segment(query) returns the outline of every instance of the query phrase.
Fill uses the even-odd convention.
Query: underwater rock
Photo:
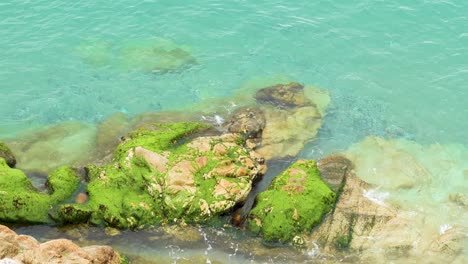
[[[48,176],[47,185],[50,194],[40,192],[36,190],[23,172],[19,170],[8,167],[4,159],[0,158],[0,221],[14,223],[45,223],[49,222],[48,213],[50,209],[54,206],[70,197],[78,185],[79,179],[76,174],[75,170],[69,167],[61,167],[57,169]]]
[[[322,253],[335,255],[341,251],[358,253],[362,262],[376,263],[405,262],[410,258],[416,263],[426,263],[428,255],[433,263],[464,263],[465,256],[462,249],[467,242],[466,231],[467,216],[462,197],[467,188],[464,172],[467,168],[468,151],[463,145],[444,145],[436,144],[424,146],[405,139],[386,139],[370,137],[350,147],[344,155],[353,161],[353,169],[346,172],[345,184],[332,214],[328,215],[323,223],[314,230],[308,242],[310,248],[315,248],[315,242],[321,246]]]
[[[65,122],[36,131],[21,135],[14,139],[8,140],[9,146],[16,155],[17,161],[17,166],[23,170],[40,172],[46,174],[54,169],[64,165],[78,166],[83,165],[88,161],[94,157],[96,134],[96,127],[76,122]]]
[[[81,248],[68,239],[57,239],[42,243],[39,243],[34,237],[23,235],[18,235],[6,226],[0,225],[0,259],[7,258],[17,262],[8,262],[11,263],[29,263],[33,264],[48,263],[98,263],[117,264],[124,263],[125,259],[121,257],[118,253],[108,246],[89,246]]]
[[[248,216],[247,225],[248,229],[254,233],[261,234],[265,241],[273,242],[277,241],[285,243],[290,242],[297,236],[301,237],[311,231],[313,227],[320,223],[322,216],[332,208],[336,197],[334,192],[321,180],[315,161],[311,160],[299,160],[274,179],[272,183],[268,189],[257,196],[257,203]]]
[[[87,166],[89,182],[87,189],[89,200],[84,204],[66,204],[61,206],[59,210],[60,219],[64,222],[76,223],[88,222],[121,228],[137,228],[158,223],[196,223],[205,222],[222,213],[229,211],[237,204],[245,200],[252,187],[252,182],[264,173],[266,167],[250,156],[255,154],[243,147],[243,138],[238,134],[226,134],[219,136],[197,137],[191,140],[184,140],[188,135],[209,128],[201,123],[169,123],[167,124],[156,124],[131,132],[115,150],[113,162],[103,166]]]
[[[320,172],[322,180],[324,180],[334,192],[339,192],[343,185],[346,178],[348,171],[352,169],[352,165],[351,161],[342,156],[338,155],[333,155],[322,159],[317,162],[317,166]]]
[[[8,166],[13,167],[11,168],[15,167],[16,163],[16,159],[12,152],[6,144],[0,141],[0,158],[6,159],[5,160]]]
[[[328,93],[311,86],[299,86],[295,82],[288,85],[281,85],[265,88],[266,90],[288,87],[294,87],[287,90],[286,99],[279,97],[277,105],[265,100],[256,100],[262,103],[269,102],[260,106],[260,109],[265,113],[266,124],[263,130],[261,144],[256,150],[267,159],[291,156],[296,156],[308,141],[309,141],[317,135],[319,129],[322,125],[323,118],[330,99]],[[287,105],[290,107],[278,107],[282,105]],[[288,100],[295,102],[287,104]],[[280,100],[286,100],[285,102]]]
[[[259,90],[255,95],[256,101],[262,104],[269,104],[279,108],[285,109],[289,108],[309,106],[313,103],[305,96],[304,91],[304,85],[294,82],[287,84],[280,84],[273,86],[264,88]]]
[[[128,132],[130,123],[129,117],[123,113],[119,112],[112,115],[107,118],[100,123],[97,128],[96,145],[101,157],[111,153],[120,142],[120,138]]]
[[[429,171],[411,154],[411,150],[400,146],[393,140],[387,140],[377,137],[369,137],[361,142],[350,147],[345,155],[356,165],[356,174],[364,180],[369,183],[393,189],[406,188],[410,188],[423,185],[429,183],[432,177]],[[371,171],[366,171],[370,167],[374,169]],[[413,147],[417,148],[419,147],[413,144]]]
[[[122,48],[120,49],[118,57],[119,64],[125,69],[130,70],[140,70],[145,72],[162,73],[178,70],[192,65],[197,64],[197,60],[189,53],[185,47],[179,46],[169,40],[158,38],[152,40],[139,42],[135,41],[124,44]]]
[[[192,65],[197,64],[197,60],[190,54],[188,47],[178,45],[166,39],[160,38],[156,38],[149,40],[134,40],[121,43],[113,43],[103,40],[92,40],[84,42],[75,49],[76,53],[82,58],[84,62],[92,66],[101,67],[105,66],[121,68],[125,70],[132,70],[155,73],[164,73],[179,70]]]
[[[85,42],[78,46],[75,50],[80,57],[82,58],[85,63],[98,67],[107,65],[111,63],[112,57],[112,43],[102,40],[90,40]]]

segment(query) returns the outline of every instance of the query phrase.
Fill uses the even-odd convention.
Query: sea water
[[[462,152],[456,157],[465,157],[468,141],[468,3],[462,0],[375,1],[371,0],[329,1],[306,1],[252,0],[222,1],[218,0],[188,1],[177,0],[113,1],[3,0],[0,4],[0,139],[21,140],[25,131],[38,130],[45,126],[67,122],[81,122],[92,131],[94,126],[117,112],[131,116],[150,111],[191,110],[190,105],[232,96],[251,80],[292,80],[322,88],[331,94],[331,103],[318,137],[309,143],[301,153],[302,157],[319,158],[331,153],[343,151],[371,135],[412,142],[428,150],[442,144],[444,151]],[[148,43],[180,47],[196,59],[196,63],[166,72],[148,72],[122,57],[122,51],[131,47],[145,47]],[[458,169],[447,175],[436,174],[435,183],[447,182],[459,191],[466,191],[466,159],[457,163]],[[443,205],[442,196],[451,192],[441,185],[430,185],[429,206]],[[424,154],[422,163],[440,154]],[[411,194],[390,192],[389,199],[398,194],[405,198]],[[441,226],[451,224],[435,222]]]

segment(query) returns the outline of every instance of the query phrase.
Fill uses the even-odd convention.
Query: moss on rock
[[[16,159],[9,147],[4,143],[0,141],[0,158],[4,158],[7,164],[7,165],[13,168],[16,164]]]
[[[49,210],[59,203],[70,197],[77,187],[79,180],[74,170],[68,167],[61,167],[48,176],[48,187],[51,194],[42,193],[35,189],[24,173],[20,170],[8,167],[4,159],[0,157],[0,221],[4,222],[27,223],[45,223],[49,222],[48,214]]]
[[[311,160],[299,160],[274,179],[270,187],[265,191],[259,194],[257,198],[257,203],[250,213],[247,224],[248,229],[257,234],[261,234],[266,241],[273,242],[290,242],[295,236],[299,236],[309,231],[321,221],[323,215],[331,209],[334,203],[336,195],[321,179],[315,161]]]
[[[238,144],[240,135],[228,134],[220,136],[198,137],[191,140],[183,139],[188,135],[208,127],[200,123],[171,123],[153,125],[131,132],[114,152],[114,161],[101,167],[87,166],[89,182],[87,189],[89,200],[84,204],[68,204],[60,206],[59,215],[63,222],[87,222],[122,228],[137,228],[147,225],[172,222],[181,223],[198,223],[207,221],[216,216],[233,208],[235,204],[245,200],[254,178],[263,173],[264,165],[258,163],[243,146]]]

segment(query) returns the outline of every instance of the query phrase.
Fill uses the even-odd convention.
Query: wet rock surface
[[[232,133],[238,133],[242,134],[245,138],[250,139],[260,138],[265,127],[266,123],[265,116],[262,110],[258,108],[250,107],[244,107],[236,110],[232,115],[231,119],[224,124],[228,131]]]
[[[4,158],[7,164],[7,165],[13,168],[16,164],[16,159],[9,147],[4,143],[0,141],[0,158]]]
[[[264,174],[265,166],[253,151],[243,147],[244,139],[238,134],[225,134],[218,136],[199,136],[178,145],[178,141],[190,134],[208,128],[204,125],[199,123],[173,123],[169,124],[157,124],[152,128],[143,128],[130,133],[114,152],[114,162],[103,166],[91,166],[87,168],[90,181],[88,185],[89,201],[85,204],[65,204],[59,208],[59,217],[62,221],[71,223],[88,222],[123,228],[136,228],[159,223],[192,223],[205,222],[231,209],[237,204],[245,200],[252,187],[252,181]]]
[[[346,178],[347,173],[352,169],[352,165],[351,161],[342,156],[338,155],[333,155],[320,160],[317,162],[317,166],[320,172],[322,178],[330,187],[334,192],[339,192],[343,185]]]
[[[247,225],[248,229],[254,233],[259,234],[267,241],[272,242],[280,241],[284,243],[291,242],[296,245],[301,246],[304,244],[303,235],[307,234],[313,227],[320,223],[322,216],[331,209],[335,200],[335,194],[321,179],[315,161],[311,160],[299,160],[275,178],[269,188],[257,196],[257,203],[248,216]]]
[[[118,264],[123,263],[123,258],[109,246],[94,246],[80,247],[69,240],[65,239],[58,239],[40,243],[34,237],[23,235],[18,235],[6,226],[0,225],[0,259],[7,259],[0,263],[28,263],[32,264],[53,263],[95,263]]]
[[[269,104],[282,109],[285,109],[297,107],[302,107],[312,105],[312,102],[305,96],[304,91],[304,86],[296,82],[293,82],[288,84],[279,84],[274,86],[263,88],[258,91],[255,96],[256,101],[262,104]]]

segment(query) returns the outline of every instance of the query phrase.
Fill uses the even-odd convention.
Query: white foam
[[[224,123],[224,118],[220,117],[222,116],[216,115],[214,117],[216,124],[221,125]]]
[[[440,226],[439,229],[439,233],[440,235],[444,234],[449,230],[453,228],[451,225],[447,224],[444,224]]]
[[[379,189],[370,189],[368,190],[364,190],[363,192],[363,196],[375,203],[380,205],[385,206],[385,199],[387,199],[389,195],[389,193],[387,192],[382,192],[377,190]]]

